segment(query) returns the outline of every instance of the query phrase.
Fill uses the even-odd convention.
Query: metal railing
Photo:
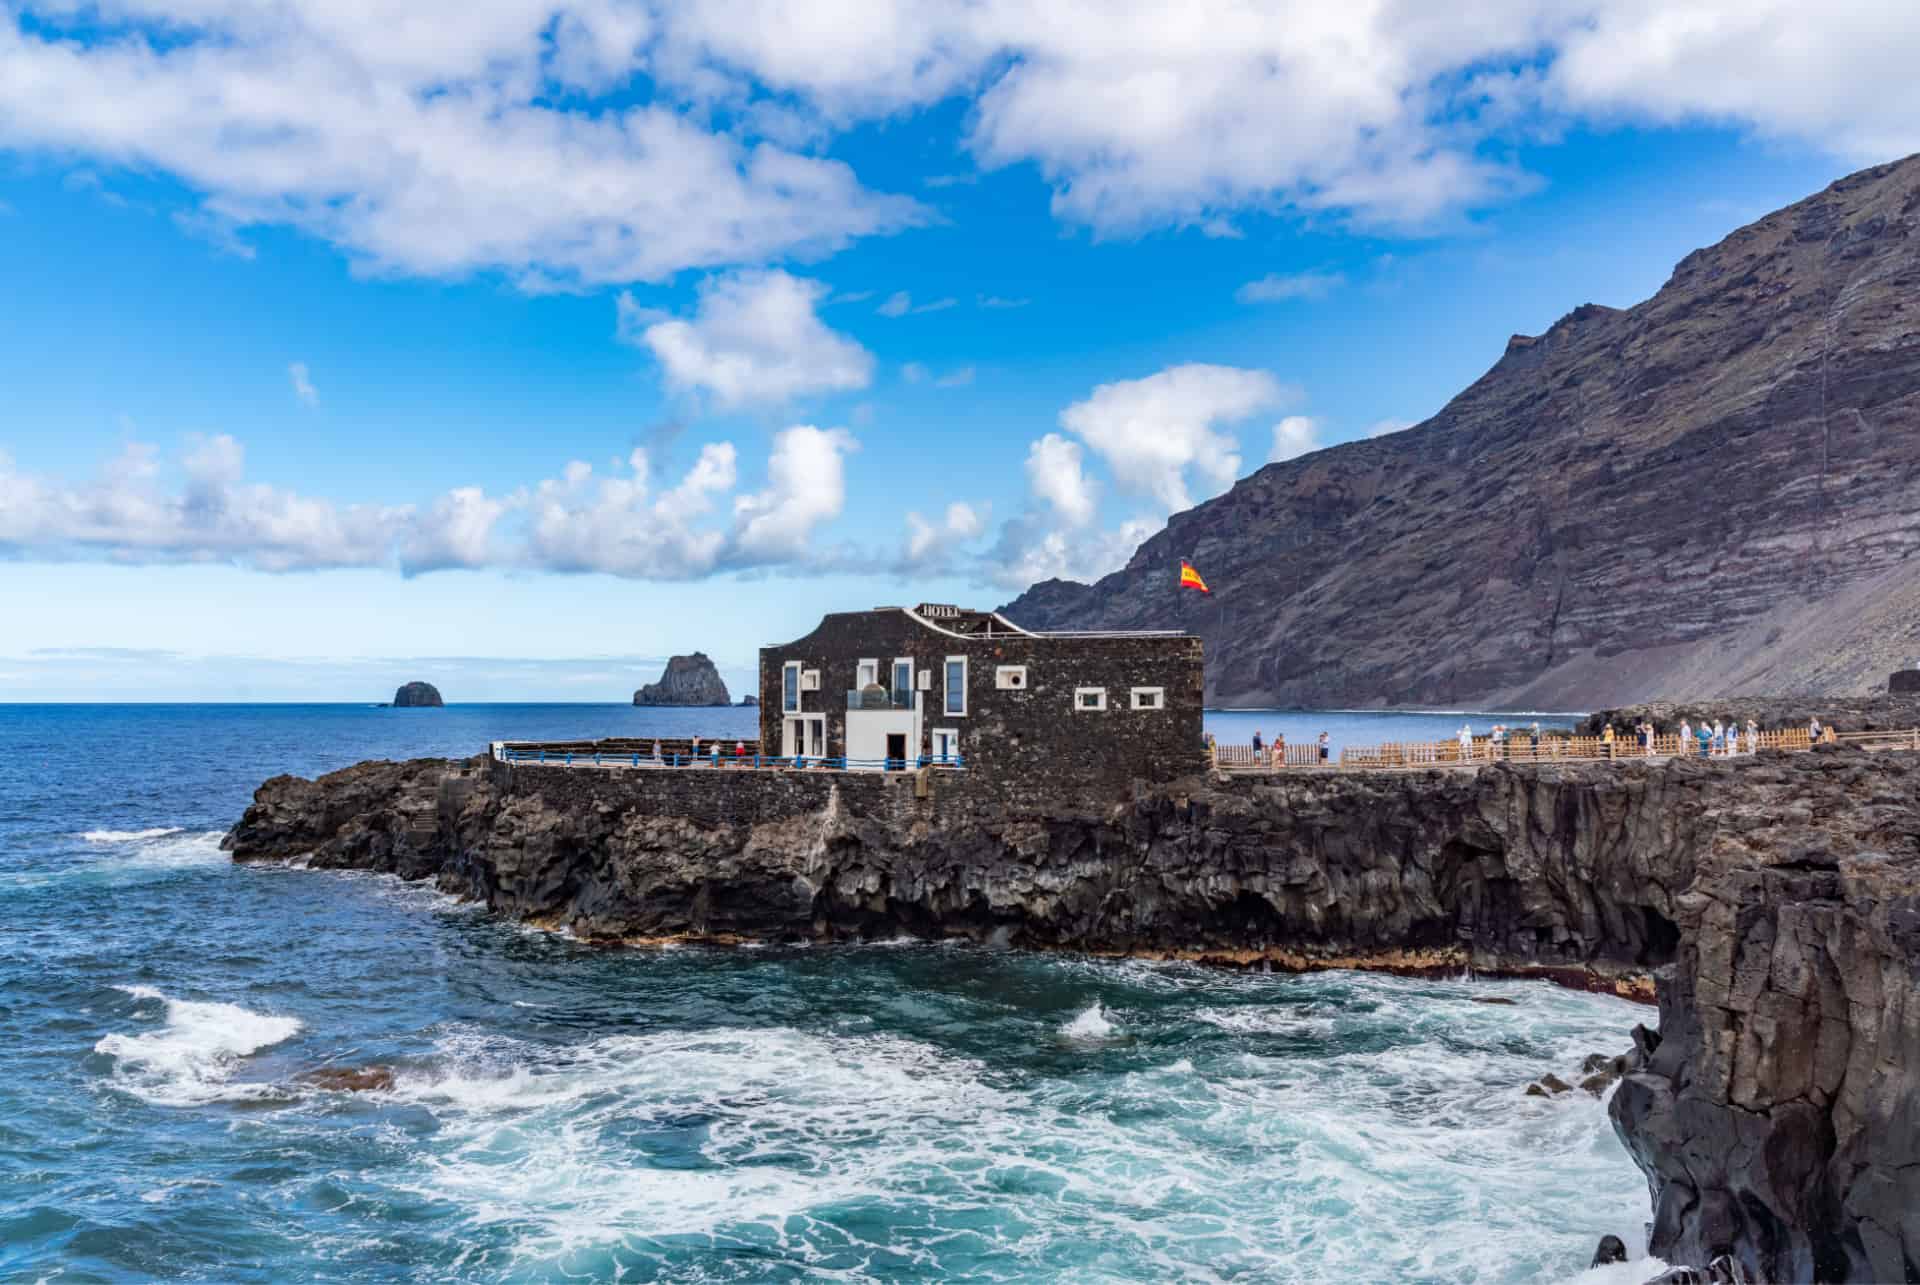
[[[1214,767],[1227,773],[1267,773],[1299,771],[1409,770],[1440,767],[1479,767],[1490,763],[1603,762],[1680,758],[1736,758],[1763,751],[1806,752],[1817,744],[1805,728],[1750,734],[1743,732],[1730,740],[1702,745],[1697,737],[1660,733],[1645,741],[1630,734],[1609,742],[1602,737],[1508,735],[1496,740],[1491,737],[1344,747],[1324,755],[1317,743],[1264,746],[1214,744],[1209,752]],[[1827,729],[1818,743],[1855,745],[1870,749],[1920,751],[1920,728],[1842,733]]]
[[[494,759],[503,763],[555,767],[657,770],[668,769],[691,770],[909,771],[918,769],[961,770],[966,766],[962,756],[919,755],[906,758],[870,759],[820,755],[783,756],[730,750],[691,752],[665,751],[655,754],[639,748],[610,749],[590,743],[570,744],[495,743],[490,747]]]

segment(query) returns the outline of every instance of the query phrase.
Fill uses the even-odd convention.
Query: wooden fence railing
[[[1671,733],[1654,735],[1647,743],[1630,734],[1609,742],[1598,736],[1552,736],[1508,735],[1498,740],[1485,736],[1429,742],[1400,742],[1369,746],[1347,746],[1325,760],[1314,742],[1256,749],[1249,745],[1214,744],[1211,751],[1214,766],[1226,772],[1273,772],[1285,770],[1398,770],[1508,762],[1594,762],[1702,756],[1700,740]],[[1808,728],[1798,728],[1749,734],[1741,732],[1732,745],[1708,746],[1711,757],[1745,756],[1762,750],[1804,752],[1814,745]],[[1822,739],[1870,748],[1920,750],[1920,728],[1828,734]]]

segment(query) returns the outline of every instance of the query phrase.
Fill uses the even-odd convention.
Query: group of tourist
[[[1284,732],[1278,733],[1270,744],[1265,741],[1261,730],[1255,729],[1251,744],[1255,761],[1278,767],[1287,765],[1286,746]],[[1322,731],[1313,743],[1316,752],[1314,756],[1322,765],[1331,762],[1331,740],[1329,731]],[[1203,737],[1203,746],[1211,757],[1218,746],[1213,732],[1204,732]]]

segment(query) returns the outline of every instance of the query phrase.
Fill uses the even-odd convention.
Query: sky
[[[757,647],[805,633],[823,612],[931,600],[992,607],[1050,575],[1089,580],[1121,566],[1147,534],[1268,462],[1419,423],[1494,364],[1512,333],[1537,333],[1583,301],[1627,306],[1657,291],[1681,256],[1858,168],[1920,151],[1920,7],[1907,0],[1494,0],[1465,9],[1406,0],[1318,3],[918,0],[409,0],[0,0],[0,700],[368,700],[413,677],[435,681],[450,700],[624,700],[674,652],[708,651],[736,691],[749,690]]]

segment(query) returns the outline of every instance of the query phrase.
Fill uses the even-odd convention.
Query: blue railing
[[[505,763],[553,766],[577,766],[700,769],[766,769],[868,771],[906,771],[924,767],[964,769],[962,756],[921,755],[911,758],[860,759],[841,756],[776,756],[756,754],[663,753],[657,756],[646,752],[522,747],[502,743],[495,751],[496,757]]]

